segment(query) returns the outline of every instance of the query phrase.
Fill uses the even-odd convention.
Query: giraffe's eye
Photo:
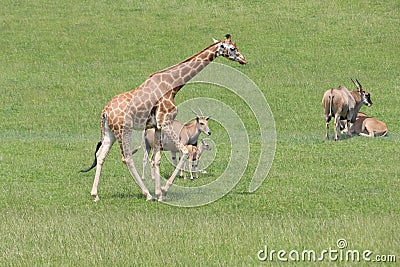
[[[235,50],[235,47],[232,46],[231,48],[230,46],[230,50],[233,51]]]
[[[225,47],[222,43],[220,47],[221,49],[225,49]]]

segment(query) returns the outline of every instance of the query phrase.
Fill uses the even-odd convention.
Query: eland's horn
[[[351,80],[357,88],[360,87],[360,86],[358,82],[357,80],[357,82],[355,81],[351,78],[350,77]]]
[[[362,88],[362,86],[358,80],[357,78],[356,80],[360,88]]]
[[[199,107],[199,109],[201,116],[205,117],[204,116],[204,115],[201,109]]]
[[[191,107],[190,109],[196,116],[197,118],[198,116],[198,115]]]

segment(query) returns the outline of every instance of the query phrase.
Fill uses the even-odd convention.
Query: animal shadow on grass
[[[357,137],[357,135],[354,135],[354,134],[350,136],[344,133],[343,132],[340,136],[339,134],[339,138],[338,141],[343,140],[351,139],[355,137]]]
[[[237,192],[233,192],[239,195],[253,195],[254,193],[255,192],[243,191],[239,191]]]
[[[142,194],[138,193],[130,193],[122,192],[118,192],[111,195],[112,198],[129,199],[142,199],[144,198]]]

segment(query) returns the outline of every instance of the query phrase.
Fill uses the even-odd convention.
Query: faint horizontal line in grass
[[[0,139],[3,141],[46,141],[69,142],[94,142],[98,139],[92,137],[90,134],[74,133],[50,131],[14,131],[0,131]]]

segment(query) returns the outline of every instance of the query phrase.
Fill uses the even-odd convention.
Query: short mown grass
[[[0,139],[0,266],[62,265],[71,266],[259,266],[257,252],[267,245],[270,249],[290,251],[336,249],[337,239],[346,238],[349,249],[370,250],[376,255],[380,254],[400,256],[399,214],[400,188],[398,156],[400,152],[398,104],[400,97],[398,27],[400,20],[400,5],[395,1],[301,1],[245,1],[211,2],[148,1],[141,3],[129,1],[3,1],[0,13]],[[176,96],[177,104],[196,97],[219,99],[241,115],[250,139],[250,160],[244,176],[230,194],[211,204],[195,208],[180,208],[154,202],[146,202],[121,159],[118,145],[113,148],[105,163],[99,188],[100,201],[94,204],[89,196],[95,172],[81,174],[77,172],[92,162],[94,149],[99,137],[99,114],[104,105],[116,94],[133,89],[155,71],[171,66],[199,51],[229,32],[249,63],[245,67],[220,58],[216,60],[244,73],[260,88],[273,112],[277,131],[277,146],[272,168],[262,186],[254,193],[247,193],[248,186],[257,165],[259,134],[253,115],[240,98],[214,86],[189,84]],[[353,88],[349,77],[358,79],[371,94],[373,106],[361,110],[386,122],[390,131],[386,138],[367,139],[359,137],[345,138],[337,142],[325,140],[321,98],[325,90],[342,85]],[[208,114],[216,119],[210,122],[218,152],[206,175],[193,182],[176,179],[179,185],[199,185],[215,180],[226,166],[232,144],[225,143],[227,134],[216,121],[221,114]],[[163,158],[162,175],[167,177],[173,169]],[[141,169],[142,158],[140,152],[135,157],[136,166]],[[325,260],[327,266],[339,263]],[[308,266],[311,262],[294,262]]]

